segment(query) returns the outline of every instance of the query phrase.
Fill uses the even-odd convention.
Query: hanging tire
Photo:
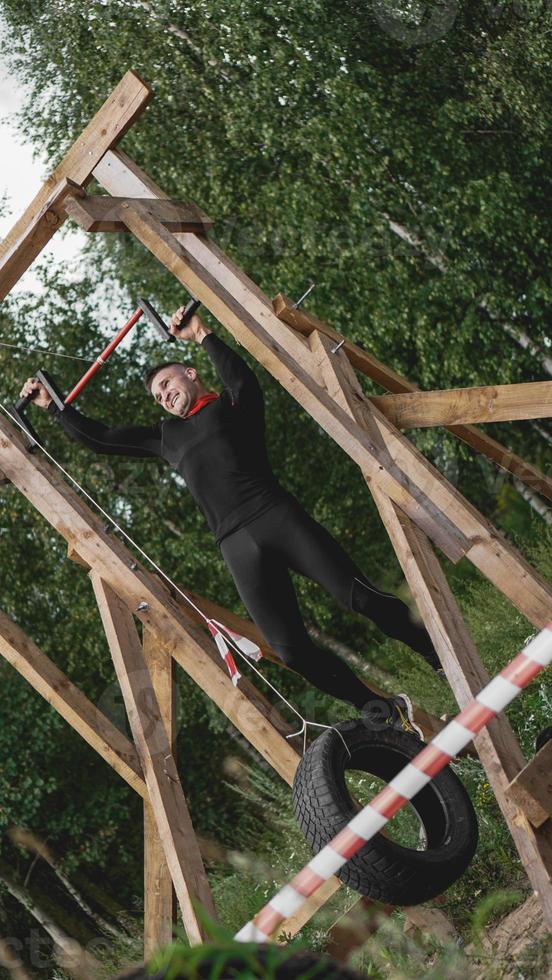
[[[410,811],[399,835],[391,822],[385,829],[386,837],[380,832],[349,860],[337,874],[342,882],[358,892],[375,900],[396,905],[415,905],[436,897],[461,876],[475,853],[478,837],[477,818],[468,794],[452,769],[447,765],[406,806]],[[354,817],[360,807],[352,798],[347,782],[353,772],[370,774],[388,783],[420,750],[422,743],[412,736],[394,729],[378,730],[370,729],[360,720],[341,723],[327,730],[313,742],[300,762],[293,785],[293,804],[297,822],[316,854]],[[362,794],[362,804],[377,794],[375,787],[366,799]]]

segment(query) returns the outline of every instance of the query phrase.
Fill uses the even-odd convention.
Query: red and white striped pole
[[[552,661],[552,626],[551,622],[426,746],[422,749],[418,755],[383,789],[285,886],[265,905],[261,911],[236,934],[235,939],[244,942],[266,942],[282,922],[294,914],[319,887],[334,874],[414,796],[467,745],[483,727],[519,695],[522,689]]]

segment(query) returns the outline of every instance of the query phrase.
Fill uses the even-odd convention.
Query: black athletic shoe
[[[362,716],[367,726],[377,729],[394,728],[423,740],[423,732],[414,719],[412,702],[407,694],[402,694],[388,698],[382,698],[367,702],[362,709]]]

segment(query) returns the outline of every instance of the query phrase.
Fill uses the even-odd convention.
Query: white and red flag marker
[[[334,874],[358,851],[414,796],[469,743],[480,730],[512,701],[552,660],[552,621],[493,679],[476,696],[389,784],[385,787],[285,886],[236,934],[235,939],[244,942],[267,942],[281,924],[298,910],[317,889]]]
[[[233,684],[236,686],[241,677],[232,654],[224,636],[224,632],[232,639],[240,651],[252,660],[257,661],[261,659],[263,655],[261,650],[256,643],[229,628],[215,619],[207,619],[207,625],[214,639],[220,654],[225,662]]]

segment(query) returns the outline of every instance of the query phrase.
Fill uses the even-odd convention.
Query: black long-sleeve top
[[[182,476],[215,535],[218,544],[227,535],[248,523],[283,499],[292,496],[279,483],[271,468],[266,449],[263,395],[256,376],[243,359],[212,331],[201,342],[214,364],[224,387],[220,395],[187,418],[171,416],[152,426],[134,425],[112,428],[79,412],[71,404],[61,412],[52,400],[48,409],[60,422],[68,434],[95,452],[149,458],[161,457]]]

